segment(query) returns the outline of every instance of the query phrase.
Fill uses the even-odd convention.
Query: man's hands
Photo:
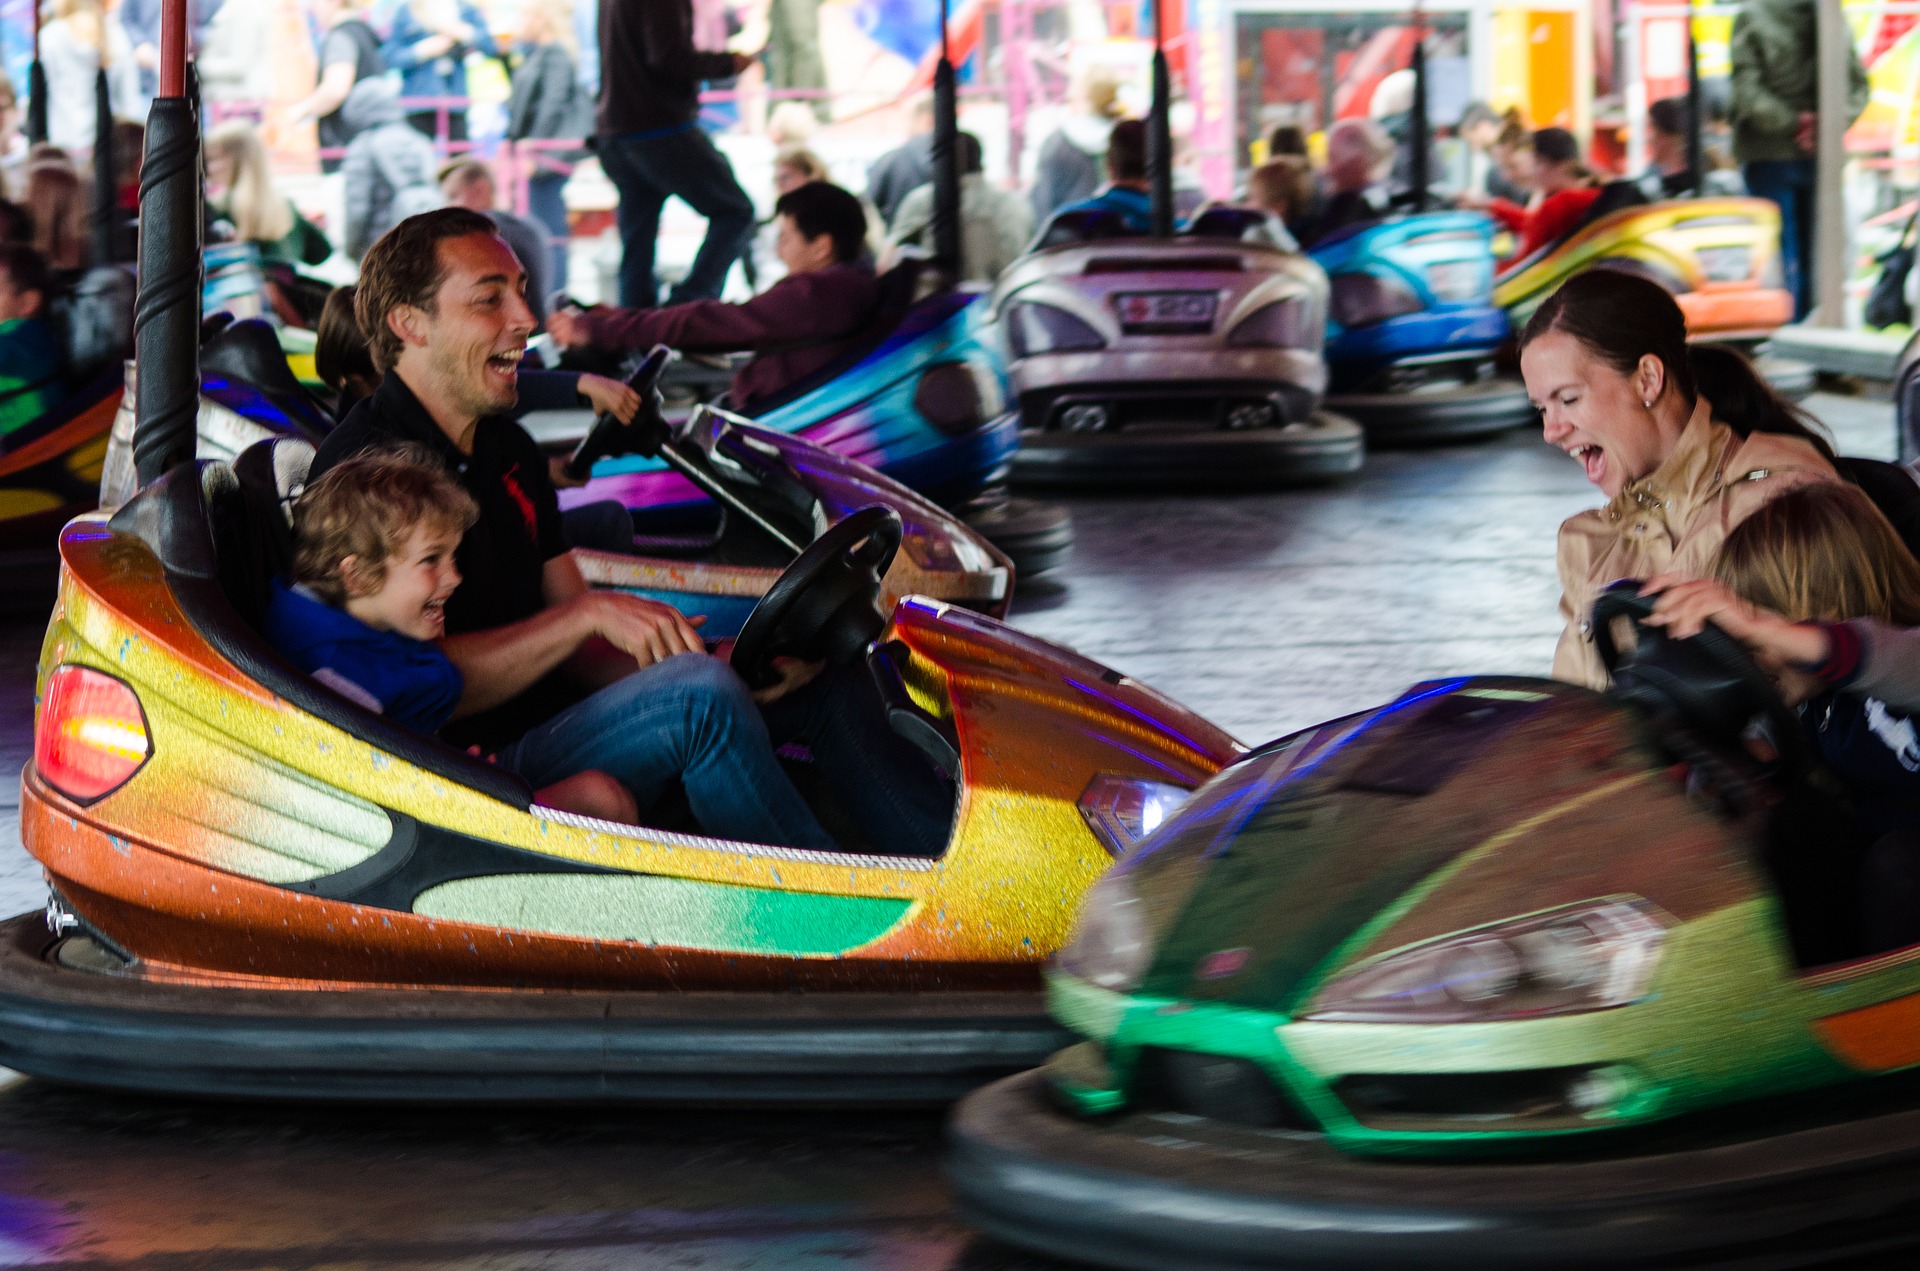
[[[597,414],[611,414],[623,424],[630,424],[642,403],[641,395],[634,389],[621,381],[593,374],[581,374],[576,390],[590,405]]]
[[[825,662],[810,662],[787,656],[775,656],[773,665],[780,678],[775,684],[766,688],[750,690],[752,700],[761,705],[768,705],[781,699],[811,682],[825,670]],[[716,642],[712,655],[721,661],[730,663],[736,640],[731,636]]]
[[[705,648],[696,628],[705,621],[704,617],[689,618],[671,606],[620,592],[594,591],[572,601],[590,634],[604,639],[644,667],[682,653],[705,653]]]
[[[1675,574],[1662,574],[1647,582],[1640,594],[1660,596],[1648,625],[1662,627],[1673,637],[1684,639],[1697,635],[1709,619],[1749,649],[1764,666],[1775,671],[1816,666],[1828,657],[1830,639],[1820,627],[1794,623],[1777,614],[1747,603],[1718,581],[1686,578]]]

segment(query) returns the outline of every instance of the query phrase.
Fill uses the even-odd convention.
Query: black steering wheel
[[[617,455],[637,453],[651,457],[658,454],[661,446],[672,432],[664,416],[658,385],[672,354],[665,345],[655,345],[625,382],[640,394],[641,403],[631,423],[624,424],[611,414],[601,412],[566,462],[564,470],[571,479],[585,481],[599,460]]]
[[[792,562],[756,605],[735,642],[730,663],[751,688],[765,688],[779,682],[773,659],[780,655],[844,666],[854,660],[884,630],[886,618],[879,608],[882,581],[900,546],[903,526],[897,510],[879,504],[862,507],[828,529]]]
[[[1671,719],[1718,743],[1736,745],[1755,716],[1761,717],[1778,758],[1778,774],[1789,779],[1802,775],[1810,765],[1810,755],[1798,717],[1782,700],[1767,675],[1739,642],[1710,621],[1692,639],[1674,639],[1662,628],[1646,624],[1658,598],[1639,596],[1640,580],[1616,582],[1596,599],[1590,617],[1597,654],[1613,680],[1612,696],[1635,705],[1657,719]],[[1625,654],[1615,644],[1612,625],[1622,617],[1634,623],[1636,646]]]

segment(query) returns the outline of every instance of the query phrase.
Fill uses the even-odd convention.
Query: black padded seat
[[[324,437],[333,422],[292,372],[273,326],[260,318],[229,322],[203,342],[200,354],[200,366],[203,377],[210,375],[240,381],[261,391],[313,439]]]
[[[523,810],[530,805],[532,792],[516,775],[431,738],[411,732],[324,687],[288,663],[261,635],[258,625],[265,610],[272,577],[286,571],[285,536],[271,532],[285,521],[276,504],[251,497],[231,468],[215,461],[181,464],[140,491],[111,517],[110,529],[140,539],[159,557],[172,595],[194,629],[243,674],[301,710],[332,723],[362,742],[435,774]]]
[[[1275,218],[1264,209],[1250,206],[1215,206],[1197,215],[1182,232],[1183,237],[1236,241],[1274,246],[1280,241],[1271,231],[1271,224]]]
[[[1835,467],[1844,478],[1862,490],[1880,510],[1916,558],[1920,560],[1920,483],[1912,469],[1898,464],[1867,458],[1844,456],[1835,460]]]
[[[1130,229],[1117,213],[1104,209],[1071,209],[1055,214],[1041,230],[1029,248],[1029,252],[1110,239],[1141,236]]]
[[[280,435],[257,442],[243,450],[233,461],[233,470],[262,534],[274,540],[270,548],[275,565],[283,569],[291,562],[293,549],[292,518],[293,504],[305,487],[307,474],[317,453],[315,446],[301,438]]]

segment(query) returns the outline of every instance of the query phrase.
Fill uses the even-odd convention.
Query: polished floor
[[[939,1113],[656,1111],[315,1110],[200,1105],[102,1096],[18,1079],[0,1083],[0,1264],[114,1268],[630,1268],[741,1271],[780,1268],[862,1271],[1034,1271],[1060,1267],[974,1240],[951,1212],[939,1171]],[[1556,634],[1553,527],[1596,499],[1573,464],[1529,434],[1484,445],[1374,456],[1360,477],[1331,489],[1264,496],[1076,499],[1079,546],[1062,582],[1025,590],[1015,621],[1159,687],[1251,742],[1386,699],[1420,679],[1465,672],[1545,673]],[[29,752],[33,668],[41,632],[31,624],[0,628],[0,770],[17,771]],[[1893,445],[1889,405],[1822,396],[1810,402],[1849,453],[1886,457]],[[10,914],[42,903],[38,872],[17,846],[15,790],[0,791],[0,905]]]

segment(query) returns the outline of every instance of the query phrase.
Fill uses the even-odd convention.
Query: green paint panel
[[[794,956],[841,955],[879,938],[903,918],[912,901],[903,899],[847,897],[752,888],[649,875],[539,875],[499,875],[454,881],[431,888],[416,898],[414,912],[437,918],[553,934],[739,953]]]

